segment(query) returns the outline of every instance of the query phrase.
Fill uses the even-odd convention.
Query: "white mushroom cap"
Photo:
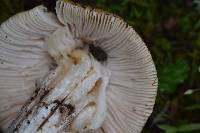
[[[101,11],[88,8],[84,8],[64,0],[59,0],[56,5],[57,18],[51,13],[49,13],[45,7],[39,6],[31,10],[12,17],[1,25],[0,30],[0,106],[0,124],[4,130],[6,129],[12,120],[15,119],[17,113],[23,105],[30,97],[34,90],[36,81],[43,79],[49,72],[52,63],[56,63],[51,59],[52,53],[57,53],[51,50],[45,42],[57,29],[67,26],[71,28],[73,35],[81,40],[92,42],[94,46],[100,46],[108,55],[107,61],[103,64],[105,68],[109,69],[111,73],[110,81],[107,87],[106,97],[107,109],[107,115],[102,127],[98,132],[113,133],[139,133],[153,110],[157,89],[157,76],[155,67],[150,53],[142,40],[134,30],[118,17]]]

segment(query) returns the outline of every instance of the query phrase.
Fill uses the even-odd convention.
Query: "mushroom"
[[[139,133],[153,110],[157,89],[157,76],[155,67],[150,53],[142,40],[135,31],[120,18],[112,14],[88,7],[82,7],[74,3],[67,0],[58,0],[56,4],[56,14],[49,12],[47,8],[43,6],[38,6],[31,10],[20,13],[10,18],[0,26],[0,125],[4,132],[35,133],[75,132],[118,133]]]

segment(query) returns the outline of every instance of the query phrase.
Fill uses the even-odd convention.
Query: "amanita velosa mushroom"
[[[137,133],[141,131],[147,119],[152,112],[157,90],[157,76],[155,67],[150,54],[146,46],[136,32],[121,19],[115,15],[87,7],[82,7],[69,1],[63,0],[59,0],[56,4],[56,14],[49,12],[46,7],[42,6],[35,7],[34,9],[18,14],[1,24],[0,31],[0,121],[1,128],[4,132],[35,133],[75,132],[116,133]]]

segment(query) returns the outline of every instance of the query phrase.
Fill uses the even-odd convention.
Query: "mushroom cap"
[[[102,127],[98,132],[115,133],[115,132],[124,133],[136,133],[141,132],[143,126],[152,112],[155,101],[157,90],[157,73],[150,53],[145,44],[132,27],[128,25],[120,18],[114,15],[88,7],[84,8],[71,2],[64,0],[59,0],[56,5],[56,16],[48,11],[45,7],[39,6],[31,10],[16,15],[12,17],[5,22],[1,24],[0,29],[0,80],[0,125],[5,130],[16,116],[22,106],[32,94],[38,80],[41,81],[49,72],[54,63],[48,51],[48,47],[45,43],[45,39],[49,37],[54,31],[67,25],[74,28],[75,30],[73,35],[88,41],[92,42],[94,46],[100,46],[108,55],[108,60],[102,65],[111,71],[111,76],[107,91],[107,111],[108,113]]]

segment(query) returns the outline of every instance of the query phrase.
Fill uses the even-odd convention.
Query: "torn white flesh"
[[[81,132],[94,131],[101,127],[106,115],[106,88],[109,81],[110,71],[105,68],[90,55],[87,50],[81,49],[77,49],[77,47],[81,46],[81,40],[77,39],[70,34],[69,28],[65,27],[56,31],[53,35],[46,39],[46,42],[48,46],[50,55],[54,58],[57,64],[57,68],[51,72],[41,84],[38,91],[36,90],[35,94],[31,97],[29,102],[22,108],[21,112],[18,117],[11,125],[8,132],[31,133],[43,133],[68,132],[72,133],[75,132]]]

